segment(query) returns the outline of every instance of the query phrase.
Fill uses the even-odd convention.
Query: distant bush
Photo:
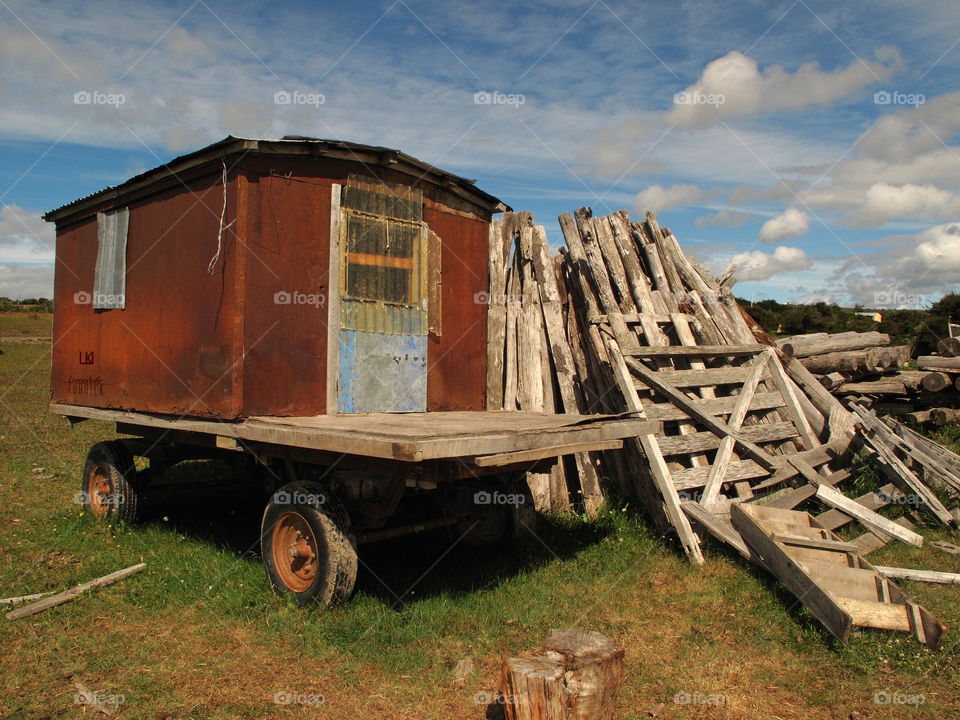
[[[895,310],[883,309],[875,311],[858,306],[847,308],[823,302],[802,305],[780,303],[774,300],[751,301],[743,299],[737,299],[742,307],[773,337],[820,332],[835,333],[850,331],[864,332],[873,330],[889,334],[893,345],[907,345],[927,348],[919,354],[928,354],[930,341],[935,351],[937,339],[946,333],[946,317],[953,310],[953,317],[960,322],[960,295],[947,296],[928,310],[915,310],[907,309]],[[882,319],[878,324],[873,318],[874,312],[878,312]],[[942,302],[943,308],[939,313],[935,310]]]

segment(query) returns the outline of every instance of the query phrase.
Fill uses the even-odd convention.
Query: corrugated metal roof
[[[163,180],[184,170],[240,152],[309,155],[319,157],[334,157],[382,166],[388,166],[395,171],[407,173],[453,191],[465,199],[492,212],[500,212],[511,210],[502,201],[477,188],[474,181],[446,172],[395,149],[336,140],[329,140],[290,135],[279,139],[259,139],[228,136],[222,140],[177,158],[138,175],[117,186],[112,186],[73,201],[48,212],[42,218],[47,221],[58,221],[70,217],[106,200],[118,199],[126,194]]]

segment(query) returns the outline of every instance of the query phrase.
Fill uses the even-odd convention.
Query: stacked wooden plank
[[[477,300],[488,303],[488,355],[487,410],[525,410],[577,414],[592,411],[593,405],[586,401],[578,385],[573,349],[568,339],[568,323],[576,319],[568,317],[568,307],[565,302],[566,286],[558,271],[561,257],[550,257],[544,227],[534,225],[530,212],[508,213],[490,225],[489,294]],[[532,471],[526,475],[537,508],[542,511],[567,509],[571,504],[566,467],[560,460],[547,471]],[[600,458],[597,453],[582,453],[575,456],[570,481],[589,515],[594,515],[604,501],[599,479]]]
[[[789,586],[792,579],[763,559],[764,540],[742,535],[731,519],[740,507],[773,512],[820,505],[822,509],[808,524],[827,534],[856,521],[865,531],[848,543],[863,570],[863,556],[894,540],[921,545],[923,540],[906,517],[893,522],[877,511],[910,495],[932,519],[951,523],[950,514],[926,484],[936,472],[942,483],[960,482],[960,457],[953,466],[940,451],[909,454],[906,441],[861,405],[848,411],[803,363],[804,359],[885,348],[890,339],[867,334],[778,348],[732,298],[730,276],[718,280],[682,252],[676,238],[649,213],[642,222],[633,221],[626,211],[595,218],[588,207],[559,218],[565,244],[559,257],[549,258],[544,230],[528,213],[506,214],[491,230],[488,400],[491,409],[586,413],[628,414],[661,423],[661,431],[631,439],[621,449],[576,455],[576,462],[527,476],[540,509],[557,509],[577,503],[593,514],[610,493],[639,498],[660,531],[677,534],[682,550],[693,563],[702,564],[701,535],[706,532],[772,571]],[[841,489],[851,476],[844,465],[863,446],[876,456],[893,481],[877,492],[850,498]],[[895,608],[867,608],[886,616],[889,629],[911,629],[925,643],[940,632],[922,615],[926,636],[915,629],[919,611],[906,599]],[[814,566],[804,571],[808,581],[829,593],[823,570]],[[871,602],[888,603],[898,593],[884,579]],[[846,604],[848,624],[873,625]],[[821,535],[822,543],[839,543],[834,536]]]

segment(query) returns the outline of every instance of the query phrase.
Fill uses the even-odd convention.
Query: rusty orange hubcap
[[[89,506],[93,515],[98,518],[105,518],[110,508],[110,496],[111,492],[110,481],[110,477],[108,471],[100,465],[95,465],[91,472],[89,483]]]
[[[318,555],[316,538],[309,524],[300,514],[291,511],[284,514],[274,526],[271,537],[272,559],[280,580],[290,591],[298,593],[306,591],[313,583],[317,573]]]

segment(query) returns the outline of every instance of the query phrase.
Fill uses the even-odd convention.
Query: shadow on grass
[[[554,517],[539,516],[531,512],[515,522],[512,534],[498,544],[481,548],[469,547],[452,527],[360,545],[359,551],[360,564],[356,590],[391,606],[410,601],[411,589],[417,598],[469,593],[557,560],[570,557],[596,544],[616,530],[611,520],[588,522],[572,514]],[[249,557],[260,558],[260,528],[263,511],[270,496],[253,482],[236,483],[237,470],[221,460],[185,462],[166,470],[146,492],[144,524],[155,524],[219,548]]]

